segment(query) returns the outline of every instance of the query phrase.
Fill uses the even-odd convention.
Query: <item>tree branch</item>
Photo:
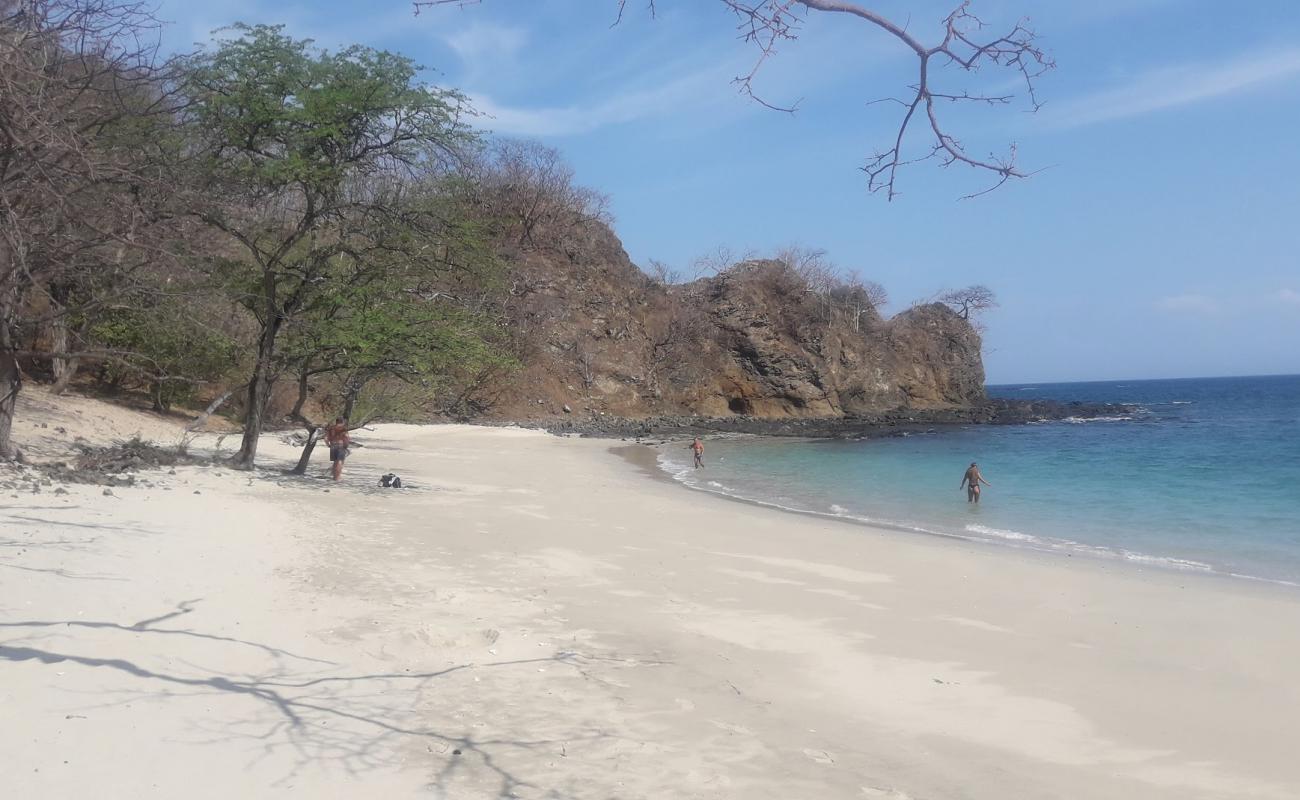
[[[755,79],[766,62],[777,53],[778,45],[798,39],[807,12],[850,15],[887,33],[911,51],[917,58],[918,77],[910,100],[886,99],[906,107],[890,148],[875,154],[863,167],[870,192],[884,191],[889,199],[896,197],[899,168],[937,158],[945,166],[959,164],[995,175],[996,180],[989,188],[967,195],[963,199],[979,196],[1003,185],[1013,178],[1025,178],[1035,173],[1021,170],[1016,163],[1017,147],[1012,143],[1003,157],[974,158],[946,128],[935,110],[935,101],[984,103],[990,106],[1010,105],[1016,96],[940,90],[933,85],[934,71],[930,68],[937,56],[942,66],[954,65],[964,73],[977,73],[985,65],[1015,70],[1023,81],[1031,112],[1041,107],[1034,81],[1056,65],[1053,60],[1038,44],[1036,34],[1023,19],[1004,34],[984,38],[977,35],[986,24],[969,11],[969,0],[965,0],[942,21],[942,40],[931,47],[890,18],[855,0],[717,0],[736,17],[739,37],[759,50],[751,71],[732,80],[740,92],[768,109],[794,114],[800,103],[782,104],[766,100],[755,89]],[[919,108],[924,106],[930,140],[927,154],[912,158],[904,154],[906,136]],[[413,4],[417,13],[422,9],[442,5],[464,6],[481,0],[419,0]],[[622,19],[628,0],[617,0],[616,25]],[[655,0],[646,3],[652,16],[655,11]]]

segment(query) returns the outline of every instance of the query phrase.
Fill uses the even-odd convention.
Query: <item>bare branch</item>
[[[1038,44],[1036,34],[1023,19],[1002,35],[981,35],[986,24],[969,10],[969,0],[965,0],[941,21],[942,40],[929,46],[902,25],[856,0],[716,0],[734,15],[739,38],[759,51],[750,71],[733,79],[738,91],[768,109],[793,114],[801,102],[781,103],[768,100],[756,89],[755,81],[762,68],[783,44],[799,39],[806,14],[814,12],[850,15],[894,37],[917,57],[918,78],[908,99],[890,97],[868,103],[893,102],[905,108],[890,148],[876,153],[862,168],[872,192],[883,191],[890,200],[896,196],[899,169],[935,158],[944,166],[958,164],[993,174],[995,181],[989,188],[967,195],[963,199],[980,196],[1007,183],[1011,178],[1025,178],[1035,173],[1022,170],[1016,163],[1017,150],[1013,143],[1002,156],[975,157],[947,130],[936,112],[936,101],[981,103],[990,106],[1010,105],[1016,98],[1011,94],[984,94],[963,89],[950,91],[935,86],[935,67],[957,66],[960,75],[978,73],[986,65],[1015,71],[1023,82],[1031,113],[1041,107],[1035,81],[1055,65],[1053,60]],[[924,109],[928,141],[919,157],[905,154],[906,139],[919,110]],[[462,5],[480,0],[422,0],[415,3],[416,9],[444,5]],[[628,0],[617,0],[616,26],[622,19]],[[651,15],[655,10],[654,0],[647,2]]]

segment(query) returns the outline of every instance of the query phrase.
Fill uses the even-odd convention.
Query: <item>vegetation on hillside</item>
[[[421,68],[405,56],[360,46],[328,52],[275,26],[234,25],[196,53],[167,57],[152,45],[159,23],[135,0],[0,0],[0,459],[15,457],[9,436],[24,376],[51,381],[57,392],[74,383],[145,394],[159,412],[178,404],[222,404],[244,424],[236,465],[251,468],[264,424],[302,426],[313,443],[323,421],[341,412],[358,425],[377,418],[483,415],[509,394],[516,410],[524,395],[583,398],[595,414],[595,396],[630,398],[611,414],[645,403],[680,410],[704,397],[703,371],[727,376],[712,402],[745,383],[719,357],[730,348],[753,345],[766,322],[731,307],[748,298],[778,305],[771,317],[794,342],[809,341],[818,364],[829,364],[829,337],[845,363],[877,352],[852,341],[882,330],[883,289],[834,268],[819,251],[791,249],[768,261],[717,259],[709,281],[682,282],[663,267],[656,280],[637,271],[612,235],[608,198],[579,184],[558,151],[535,142],[484,138],[472,128],[473,111],[456,90],[423,83]],[[992,296],[980,292],[944,297],[966,317],[989,306]]]

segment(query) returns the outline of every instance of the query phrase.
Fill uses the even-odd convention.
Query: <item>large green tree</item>
[[[308,429],[308,442],[295,472],[304,473],[321,426],[308,421],[301,412],[311,377],[335,376],[341,401],[341,415],[350,419],[354,427],[366,421],[357,419],[353,411],[366,388],[376,381],[408,385],[418,397],[433,398],[468,375],[493,367],[508,368],[514,363],[506,353],[503,331],[492,316],[470,309],[453,296],[418,291],[404,279],[411,277],[399,270],[397,276],[360,285],[340,287],[285,332],[285,360],[296,362],[300,391],[293,416]]]
[[[431,400],[468,375],[492,368],[507,369],[513,366],[500,322],[479,296],[499,282],[502,264],[492,254],[487,233],[449,195],[442,179],[416,178],[384,202],[391,216],[382,222],[393,227],[382,236],[372,232],[359,237],[363,241],[383,240],[386,248],[338,254],[329,265],[331,276],[284,329],[278,361],[298,378],[298,398],[289,416],[307,428],[310,439],[297,471],[304,471],[320,425],[309,420],[303,412],[311,382],[324,380],[335,387],[343,415],[350,418],[363,391],[375,381],[409,386],[406,407],[389,411],[416,411],[409,401],[416,396]]]
[[[368,275],[391,268],[394,251],[423,260],[438,256],[411,246],[410,230],[428,221],[408,214],[393,199],[403,177],[445,158],[473,135],[462,121],[463,99],[457,92],[429,86],[418,80],[419,69],[409,58],[356,45],[333,53],[285,35],[280,27],[236,25],[231,36],[191,61],[185,86],[191,101],[186,122],[197,149],[190,161],[193,213],[226,237],[237,256],[219,264],[258,321],[258,336],[246,401],[244,436],[234,464],[251,469],[276,368],[279,333],[321,297],[344,286],[365,284]]]

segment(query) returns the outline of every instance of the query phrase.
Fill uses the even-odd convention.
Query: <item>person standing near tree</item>
[[[344,463],[347,458],[351,441],[348,429],[348,420],[343,417],[337,417],[333,424],[327,427],[325,434],[325,440],[329,448],[333,480],[340,481]]]

